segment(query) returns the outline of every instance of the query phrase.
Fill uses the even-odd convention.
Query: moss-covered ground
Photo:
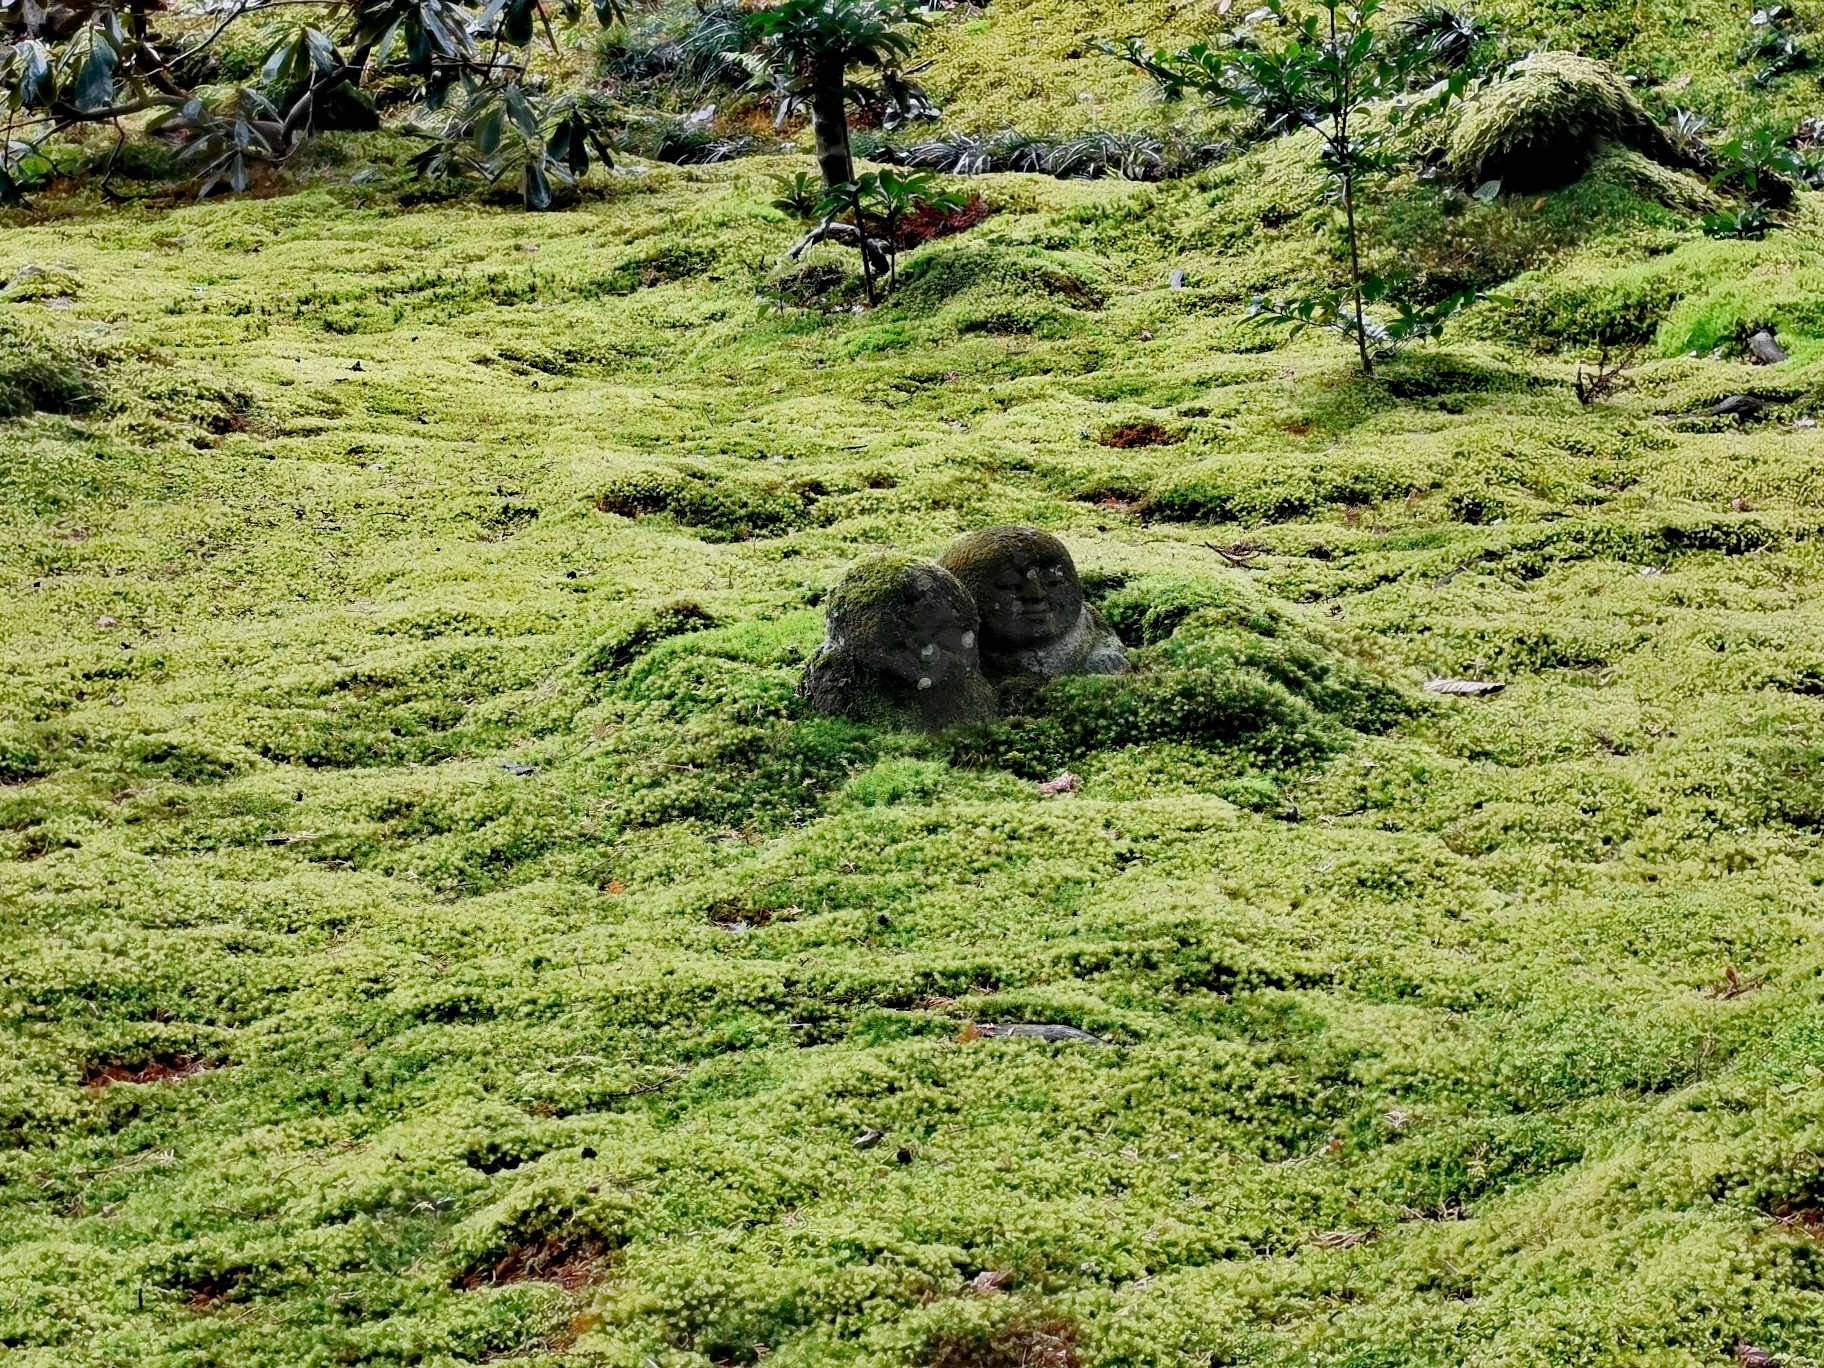
[[[1155,187],[991,177],[992,218],[910,256],[896,298],[872,313],[788,302],[855,292],[839,254],[782,283],[770,273],[795,229],[768,206],[776,163],[627,168],[557,215],[363,201],[360,184],[252,201],[23,221],[2,230],[0,495],[0,1357],[25,1367],[360,1364],[1352,1365],[1721,1364],[1745,1341],[1799,1368],[1824,1362],[1824,445],[1810,417],[1824,369],[1824,213],[1811,199],[1766,243],[1711,243],[1616,164],[1562,195],[1451,209],[1410,197],[1376,223],[1384,251],[1440,287],[1505,285],[1446,341],[1361,380],[1329,341],[1277,348],[1243,318],[1249,295],[1321,273],[1328,249],[1313,187],[1283,146],[1193,180]],[[1060,686],[1002,725],[935,740],[809,716],[792,692],[842,568],[882,547],[930,556],[966,528],[1031,521],[1063,536],[1141,671]],[[1571,393],[1574,350],[1645,343],[1633,388],[1587,409]],[[1746,426],[1690,415],[1741,389],[1786,402]],[[1773,372],[1743,364],[1739,339],[1771,321],[1794,358]],[[1106,1044],[989,1037],[974,1024],[1074,1025]],[[1505,681],[1482,699],[1427,694],[1433,675]]]

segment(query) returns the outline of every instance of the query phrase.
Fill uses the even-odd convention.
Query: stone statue
[[[984,667],[994,675],[1029,674],[1050,678],[1073,674],[1117,674],[1130,668],[1120,638],[1085,601],[1082,586],[1069,551],[1058,538],[1032,527],[1002,526],[966,534],[953,542],[938,560],[974,597],[982,621],[980,651]]]
[[[997,710],[995,691],[982,672],[977,644],[978,616],[974,601],[953,575],[932,562],[892,553],[865,558],[850,569],[831,596],[826,611],[826,639],[812,656],[799,690],[820,712],[866,722],[931,729],[993,719]]]

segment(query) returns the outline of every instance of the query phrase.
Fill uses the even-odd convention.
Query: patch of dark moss
[[[680,599],[662,606],[630,623],[611,632],[587,651],[579,661],[579,669],[587,675],[622,671],[660,641],[717,626],[716,618],[694,600]]]
[[[698,247],[674,243],[655,248],[639,256],[623,260],[605,274],[590,282],[584,294],[620,295],[673,282],[695,279],[706,275],[716,262],[714,253]]]
[[[1203,464],[1164,479],[1144,499],[1137,510],[1145,517],[1166,521],[1252,522],[1293,522],[1329,507],[1372,504],[1435,485],[1435,476],[1410,463],[1351,456],[1328,456],[1311,458],[1236,457]]]
[[[808,523],[825,490],[815,482],[776,485],[747,480],[718,479],[700,471],[648,469],[613,477],[595,502],[601,512],[632,518],[647,515],[670,515],[680,524],[698,530],[708,541],[734,541],[782,535]]]
[[[1172,444],[1182,440],[1182,434],[1174,432],[1156,421],[1143,420],[1107,426],[1098,435],[1097,440],[1103,446],[1122,450]]]
[[[60,414],[88,412],[101,402],[101,380],[96,359],[73,344],[21,320],[0,315],[0,419],[20,418],[35,411]]]

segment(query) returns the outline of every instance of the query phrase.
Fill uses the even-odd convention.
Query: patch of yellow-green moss
[[[1079,1363],[1719,1362],[1740,1341],[1813,1365],[1820,1299],[1801,1213],[1820,1205],[1817,1060],[1824,444],[1810,417],[1824,323],[1809,303],[1820,230],[1811,199],[1766,243],[1712,243],[1675,212],[1586,187],[1494,211],[1563,216],[1459,333],[1364,380],[1326,338],[1280,347],[1244,320],[1249,290],[1331,270],[1325,212],[1300,197],[1297,148],[1280,145],[1193,182],[1159,187],[984,181],[1002,213],[901,263],[979,252],[996,266],[867,314],[760,308],[750,267],[791,243],[763,163],[604,175],[602,198],[544,217],[459,205],[357,205],[352,190],[18,223],[0,233],[0,263],[70,262],[84,283],[68,308],[0,303],[25,332],[104,363],[100,406],[7,419],[0,463],[0,1342],[30,1368],[164,1361],[607,1364],[1020,1362],[1067,1342]],[[813,714],[794,693],[845,568],[879,551],[922,559],[989,523],[1034,523],[1062,536],[1138,657],[1132,678],[1073,681],[1021,728],[939,739]],[[1609,335],[1658,343],[1610,403],[1578,405],[1573,356]],[[1034,307],[1026,261],[1094,285],[1098,306],[1050,294],[1048,326],[1001,332],[964,323]],[[784,494],[815,512],[741,534],[673,506],[686,484],[725,512]],[[1795,397],[1748,426],[1683,416],[1744,391]],[[971,1023],[1070,1024],[1108,1045],[988,1037]],[[1732,339],[1769,320],[1795,360],[1752,368]],[[1116,451],[1099,434],[1144,421],[1181,440]],[[1504,681],[1482,700],[1424,695],[1435,676]],[[603,511],[606,492],[652,486],[666,507]]]

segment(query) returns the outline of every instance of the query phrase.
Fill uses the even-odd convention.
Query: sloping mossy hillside
[[[1241,319],[1250,290],[1317,270],[1315,215],[1272,152],[1194,183],[1147,187],[996,178],[993,218],[908,260],[900,298],[870,314],[755,309],[756,271],[790,240],[760,163],[616,176],[601,204],[552,216],[362,206],[328,193],[16,226],[0,233],[0,264],[56,266],[69,292],[3,304],[4,386],[38,337],[30,413],[1,427],[0,908],[0,1346],[20,1366],[524,1363],[554,1365],[1723,1364],[1739,1340],[1817,1366],[1824,1309],[1824,855],[1824,435],[1806,424],[1824,367],[1816,206],[1765,244],[1719,244],[1615,182],[1408,223],[1401,243],[1442,271],[1486,256],[1451,244],[1527,242],[1511,298],[1368,385],[1323,341],[1277,350]],[[1062,534],[1144,668],[1132,681],[1070,681],[989,728],[928,740],[806,715],[792,691],[842,567],[883,546],[931,555],[966,527],[1029,520]],[[1651,344],[1634,389],[1581,410],[1564,353],[1601,335]],[[1749,385],[1792,401],[1758,425],[1680,418]],[[1795,360],[1765,374],[1730,358],[1742,328],[1774,321]],[[1107,1045],[982,1038],[973,1023],[1067,1023]],[[1443,701],[1419,688],[1434,673],[1508,680],[1495,698]],[[1080,791],[1047,801],[1033,782],[1070,768]]]

